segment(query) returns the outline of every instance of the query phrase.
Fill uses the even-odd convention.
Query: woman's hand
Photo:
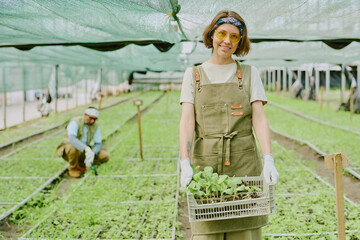
[[[193,174],[193,170],[190,164],[190,160],[189,158],[185,158],[180,160],[181,174],[181,185],[182,187],[186,187],[190,182],[192,179]]]
[[[263,173],[265,180],[268,184],[275,185],[277,184],[279,177],[279,175],[274,165],[274,161],[273,156],[272,154],[264,154],[264,164]]]

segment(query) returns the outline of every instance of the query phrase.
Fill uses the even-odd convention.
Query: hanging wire
[[[181,8],[180,4],[179,6],[177,0],[169,0],[170,6],[171,4],[172,11],[173,12],[168,14],[165,16],[171,17],[175,18],[174,19],[177,23],[180,30],[182,34],[185,39],[185,40],[189,40],[185,33],[184,32],[181,25],[179,18],[177,17],[177,13],[179,13]]]

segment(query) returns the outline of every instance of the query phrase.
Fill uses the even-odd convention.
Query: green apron
[[[246,176],[260,176],[262,169],[262,164],[256,147],[256,143],[252,131],[252,110],[250,100],[251,66],[237,63],[237,72],[231,82],[216,84],[210,82],[201,66],[192,68],[195,82],[194,97],[195,121],[195,134],[193,151],[191,162],[195,167],[200,165],[200,171],[206,166],[211,166],[219,175],[224,174],[231,176],[241,177]],[[240,231],[250,229],[260,228],[268,223],[267,216],[250,217],[224,220],[198,222],[191,223],[192,234],[205,234]]]

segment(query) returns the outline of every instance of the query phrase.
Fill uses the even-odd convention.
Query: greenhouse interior
[[[100,1],[72,0],[0,0],[0,239],[121,239],[204,240],[209,239],[337,239],[360,240],[360,0],[226,0],[112,0]],[[219,11],[237,13],[230,15],[219,15]],[[213,82],[221,76],[222,82]]]

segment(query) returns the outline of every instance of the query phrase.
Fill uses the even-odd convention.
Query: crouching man
[[[110,154],[102,148],[102,142],[100,128],[96,121],[99,116],[99,112],[95,107],[90,107],[86,109],[84,116],[79,117],[72,119],[66,127],[65,137],[57,147],[57,156],[60,157],[69,162],[69,176],[75,178],[80,177],[82,173],[85,173],[86,169],[90,168],[91,164],[95,164],[107,162],[110,158]]]

